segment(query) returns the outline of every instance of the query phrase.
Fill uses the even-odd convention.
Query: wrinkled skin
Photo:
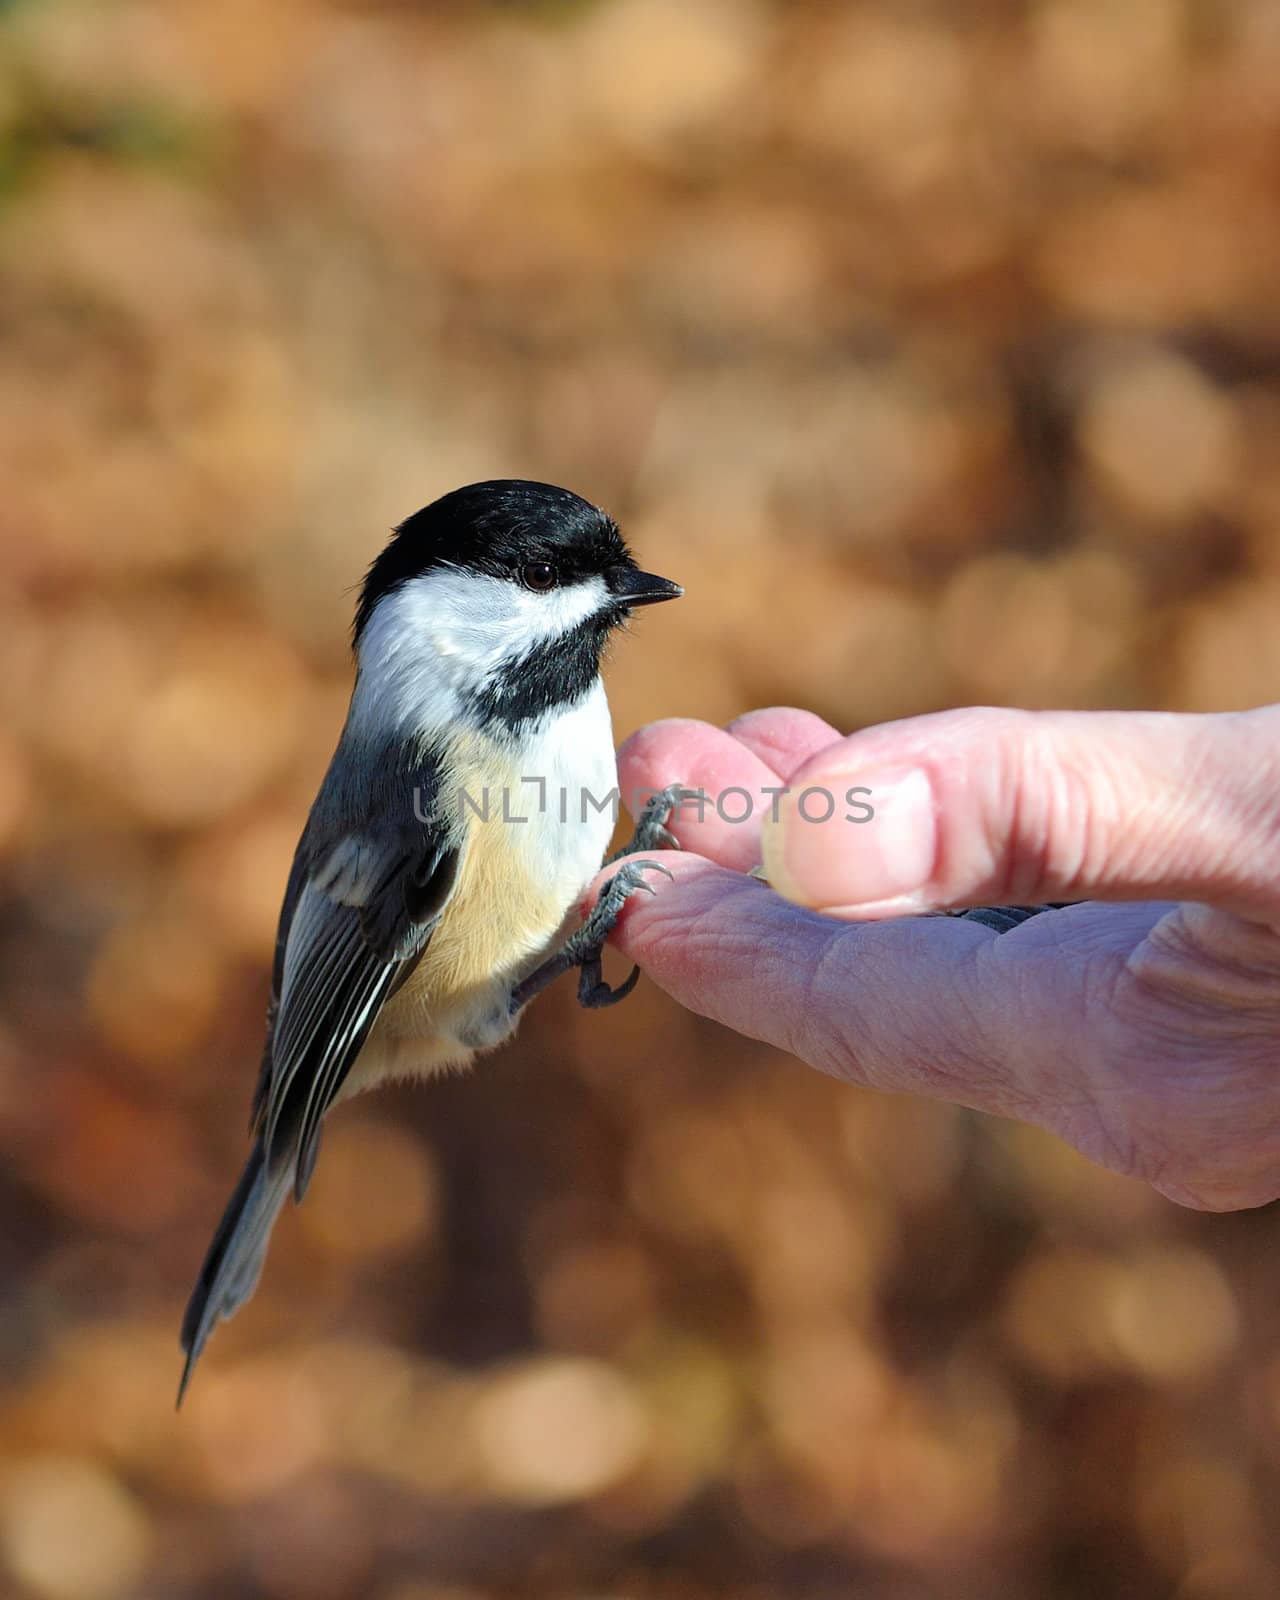
[[[735,784],[754,792],[789,782],[789,797],[761,796],[752,820],[739,824],[681,809],[671,826],[684,851],[660,854],[676,880],[628,906],[614,942],[681,1004],[855,1084],[934,1097],[1044,1126],[1105,1167],[1143,1179],[1177,1203],[1215,1211],[1254,1206],[1280,1196],[1280,707],[1211,716],[961,710],[880,726],[845,738],[807,711],[754,711],[724,729],[686,720],[655,723],[632,737],[619,756],[622,795],[679,781],[713,795]],[[888,801],[865,826],[850,826],[841,803],[830,824],[799,819],[794,795],[807,786],[827,787],[839,798],[855,783]],[[1008,933],[922,911],[990,904],[1035,904],[1067,900],[1087,902],[1034,917]],[[877,846],[898,794],[917,803],[894,847]],[[908,769],[924,774],[893,795],[888,782]],[[763,849],[770,884],[749,876]]]

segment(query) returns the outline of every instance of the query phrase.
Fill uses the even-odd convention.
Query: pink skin
[[[792,785],[774,823],[768,796],[742,825],[680,813],[672,824],[684,851],[659,853],[676,878],[627,906],[615,942],[681,1004],[857,1085],[932,1096],[1044,1126],[1110,1169],[1141,1178],[1178,1203],[1219,1211],[1257,1205],[1280,1196],[1280,706],[1246,713],[1198,716],[961,710],[875,727],[845,738],[809,712],[781,709],[752,712],[723,729],[687,720],[656,723],[633,736],[619,755],[622,793],[680,782],[714,795],[728,786]],[[1002,936],[974,923],[903,912],[1073,899],[1090,902],[1037,917]],[[839,803],[829,825],[798,820],[793,796],[806,786],[830,789]],[[853,783],[871,788],[875,819],[851,826],[842,798]],[[763,850],[773,888],[746,875]],[[888,780],[920,774],[892,791]]]

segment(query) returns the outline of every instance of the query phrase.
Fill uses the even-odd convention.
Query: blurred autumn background
[[[1216,709],[1280,698],[1280,9],[1273,0],[603,0],[553,4],[3,0],[0,37],[0,1588],[25,1600],[500,1600],[1076,1600],[1248,1600],[1280,1594],[1280,1231],[1274,1214],[1190,1216],[1020,1127],[846,1089],[679,1012],[650,987],[607,1018],[578,1013],[566,985],[477,1076],[374,1097],[335,1116],[306,1206],[286,1212],[258,1299],[213,1341],[181,1417],[173,1415],[180,1307],[244,1151],[274,921],[293,844],[346,706],[351,589],[392,523],[448,487],[493,474],[560,480],[617,512],[647,564],[687,584],[684,604],[642,620],[610,669],[617,726],[794,701],[845,727],[964,702]]]

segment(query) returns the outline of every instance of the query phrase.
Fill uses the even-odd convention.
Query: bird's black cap
[[[454,490],[410,516],[395,529],[394,536],[368,570],[355,619],[354,634],[357,641],[377,602],[406,581],[445,564],[498,577],[511,577],[530,562],[544,562],[556,569],[563,582],[616,571],[620,581],[636,571],[636,565],[613,518],[572,492],[550,484],[519,479],[483,481]],[[668,593],[632,597],[632,605],[675,596],[679,588],[667,585]]]

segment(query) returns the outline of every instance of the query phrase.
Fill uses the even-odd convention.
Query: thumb
[[[780,893],[800,904],[857,920],[987,903],[1040,904],[1061,899],[1200,900],[1264,921],[1280,921],[1280,706],[1255,711],[1205,716],[1150,713],[1072,713],[969,709],[916,718],[861,731],[822,751],[800,767],[763,830],[765,874]]]

